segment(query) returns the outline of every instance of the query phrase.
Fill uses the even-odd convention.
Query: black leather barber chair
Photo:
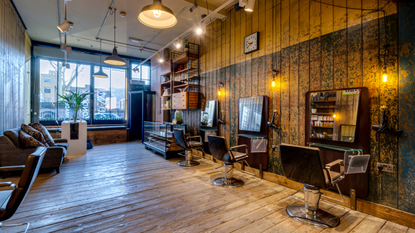
[[[185,149],[185,160],[181,161],[178,162],[177,165],[182,166],[188,167],[195,166],[199,165],[200,163],[192,160],[193,156],[192,155],[192,151],[190,150],[194,149],[202,152],[203,157],[205,157],[205,153],[203,149],[203,142],[201,141],[201,137],[202,136],[190,136],[186,137],[184,133],[183,129],[174,129],[174,136],[177,144]],[[192,141],[192,139],[197,139],[195,138],[200,138],[200,141]]]
[[[36,151],[29,155],[25,165],[24,166],[2,167],[0,168],[0,172],[2,169],[6,169],[17,168],[14,170],[23,170],[19,182],[17,186],[11,182],[0,182],[0,200],[1,204],[0,213],[0,232],[3,227],[26,226],[25,233],[29,227],[29,223],[17,224],[3,225],[2,223],[12,217],[22,203],[29,191],[32,185],[36,178],[44,157],[46,151],[46,147],[38,147]]]
[[[340,181],[344,178],[344,160],[340,159],[327,164],[324,167],[321,161],[318,148],[312,147],[307,147],[285,144],[280,144],[280,153],[282,166],[285,176],[289,179],[304,184],[303,188],[296,192],[296,193],[304,189],[304,200],[305,205],[295,205],[289,206],[285,209],[289,216],[301,222],[320,227],[337,227],[340,223],[340,218],[318,208],[321,195],[320,189],[327,189],[336,185],[341,196],[341,193],[337,184]],[[332,167],[339,165],[339,172],[331,171]],[[291,197],[297,199],[299,198],[294,197],[295,192]]]
[[[214,181],[214,185],[219,186],[231,188],[243,186],[244,182],[241,180],[233,178],[234,163],[246,163],[250,169],[250,167],[246,160],[248,158],[247,149],[247,145],[240,145],[232,147],[228,149],[226,145],[226,141],[224,137],[212,136],[208,136],[208,140],[209,148],[213,157],[218,160],[224,162],[224,177],[215,179]],[[239,148],[246,148],[244,153],[232,151]],[[252,168],[251,170],[253,175]]]

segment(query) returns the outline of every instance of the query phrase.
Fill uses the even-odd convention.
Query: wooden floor
[[[60,175],[53,172],[44,172],[38,176],[29,194],[15,215],[3,224],[30,222],[30,232],[206,232],[365,232],[402,232],[415,233],[415,230],[325,201],[321,205],[322,209],[341,217],[341,225],[333,229],[321,229],[302,224],[288,217],[285,211],[286,206],[297,202],[289,196],[294,190],[236,171],[234,175],[243,179],[247,183],[243,188],[229,189],[212,186],[212,181],[223,175],[212,168],[219,166],[205,159],[199,159],[202,165],[191,168],[185,168],[175,165],[178,159],[166,160],[162,157],[144,149],[143,144],[133,143],[96,146],[85,155],[71,158],[62,165]],[[9,228],[8,232],[16,232],[16,229]]]

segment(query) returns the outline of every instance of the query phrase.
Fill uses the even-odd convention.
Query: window
[[[41,59],[40,62],[40,83],[39,102],[40,100],[39,107],[39,120],[43,121],[44,120],[55,120],[57,113],[57,92],[56,94],[57,86],[58,62],[54,61],[45,60]],[[47,79],[50,79],[50,82],[46,82]],[[46,91],[47,90],[50,92],[46,93]]]
[[[95,86],[94,97],[95,101],[94,106],[94,119],[97,121],[110,121],[117,122],[119,121],[124,122],[126,119],[126,78],[125,69],[103,68],[103,70],[110,78],[95,78]],[[95,67],[95,72],[99,70],[98,66]]]
[[[63,61],[58,61],[43,59],[39,59],[40,68],[38,73],[40,86],[39,93],[40,104],[39,111],[39,121],[61,121],[73,118],[74,112],[70,106],[63,103],[59,103],[60,98],[59,95],[64,95],[71,91],[76,93],[92,93],[87,99],[82,102],[82,107],[78,113],[78,117],[87,120],[94,119],[97,124],[103,123],[105,124],[112,123],[125,123],[126,118],[127,82],[126,75],[127,69],[119,68],[111,68],[103,67],[103,71],[108,74],[109,78],[94,78],[91,74],[93,68],[96,72],[100,67],[70,61],[69,66],[63,66]],[[91,112],[93,112],[94,116],[90,116]],[[91,100],[92,96],[94,99],[93,103]]]
[[[138,63],[132,63],[132,80],[143,81],[144,81],[144,85],[150,85],[150,67],[147,65],[137,66],[140,64]],[[137,73],[133,70],[138,66],[138,71]]]

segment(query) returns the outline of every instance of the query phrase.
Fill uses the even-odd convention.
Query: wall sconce
[[[271,86],[274,87],[276,86],[275,79],[275,75],[276,77],[279,73],[279,70],[273,70],[273,77]]]
[[[221,96],[223,93],[222,89],[224,86],[223,82],[220,82],[219,85],[218,96]]]

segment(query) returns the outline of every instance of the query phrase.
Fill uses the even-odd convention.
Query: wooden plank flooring
[[[295,190],[236,171],[233,176],[242,178],[247,184],[242,188],[228,189],[213,186],[212,181],[222,175],[213,169],[219,165],[205,159],[199,159],[201,166],[189,168],[180,167],[175,164],[181,158],[168,160],[145,149],[141,143],[130,143],[96,146],[85,155],[72,157],[62,165],[60,174],[44,171],[37,178],[29,194],[17,212],[6,224],[30,222],[30,232],[186,232],[361,232],[415,232],[415,230],[378,218],[326,201],[322,201],[320,208],[341,217],[341,224],[335,229],[322,229],[302,224],[288,217],[284,207],[298,202],[288,196]],[[21,228],[9,228],[6,232],[18,232]],[[17,177],[10,177],[5,180],[17,181]]]

